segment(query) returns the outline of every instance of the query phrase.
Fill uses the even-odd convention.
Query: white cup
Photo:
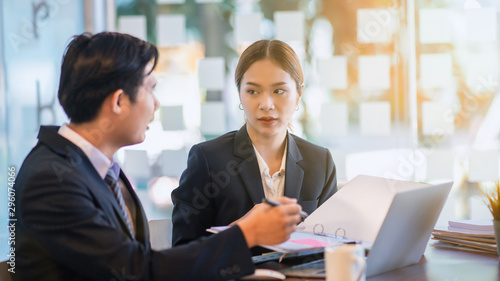
[[[325,259],[326,281],[359,281],[365,279],[365,274],[366,263],[364,259],[364,249],[359,245],[343,245],[335,247],[325,247]]]

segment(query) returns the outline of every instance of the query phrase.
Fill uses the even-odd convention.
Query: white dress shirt
[[[285,147],[283,155],[280,169],[271,176],[269,171],[269,167],[255,147],[254,148],[258,163],[263,185],[265,197],[268,199],[272,199],[284,196],[285,175],[287,152],[287,143],[285,143]]]
[[[58,134],[67,139],[82,150],[88,158],[102,179],[104,180],[108,170],[112,168],[116,175],[120,175],[120,168],[117,162],[112,161],[97,148],[76,132],[74,131],[65,123],[58,129]],[[135,205],[131,196],[122,180],[118,178],[118,182],[121,188],[122,192],[127,208],[127,212],[132,225],[133,230],[135,233],[135,221],[136,217],[135,212]]]

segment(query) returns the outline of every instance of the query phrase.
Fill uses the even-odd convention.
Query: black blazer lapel
[[[265,196],[261,176],[255,152],[251,141],[246,129],[246,124],[235,134],[234,155],[242,159],[239,165],[239,169],[238,170],[243,183],[253,203],[256,204],[260,203]]]
[[[287,133],[288,142],[286,166],[285,177],[285,189],[284,193],[287,197],[299,199],[301,189],[304,175],[304,170],[297,164],[303,159],[297,145],[294,139],[290,133]]]
[[[115,224],[121,226],[123,231],[129,235],[132,238],[125,224],[121,209],[116,199],[104,180],[100,176],[84,152],[77,146],[70,141],[58,134],[59,126],[42,126],[38,136],[39,140],[56,153],[60,155],[66,160],[67,164],[62,167],[58,167],[61,179],[64,177],[64,173],[70,173],[75,170],[79,170],[88,177],[84,180],[88,182],[88,188],[102,207],[108,217],[115,220]]]

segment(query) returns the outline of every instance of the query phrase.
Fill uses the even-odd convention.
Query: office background
[[[499,177],[498,135],[500,126],[498,23],[500,7],[494,0],[378,0],[360,1],[337,0],[150,0],[0,0],[0,172],[0,181],[5,188],[0,192],[0,222],[7,224],[7,167],[18,167],[35,143],[39,125],[68,122],[56,99],[62,54],[72,35],[84,32],[117,31],[128,33],[156,44],[160,50],[160,60],[157,68],[158,84],[155,92],[161,104],[144,143],[124,148],[117,153],[117,159],[135,186],[150,219],[169,218],[172,206],[170,194],[186,164],[188,150],[194,144],[240,127],[244,122],[233,77],[238,58],[246,46],[259,39],[280,39],[290,44],[300,57],[305,75],[305,89],[300,109],[293,117],[293,133],[330,149],[337,167],[338,179],[341,184],[360,174],[427,182],[454,180],[455,185],[445,208],[449,218],[491,218],[474,185],[489,188]],[[0,253],[7,253],[7,227],[0,229]]]

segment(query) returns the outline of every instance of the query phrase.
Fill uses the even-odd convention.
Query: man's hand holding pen
[[[266,203],[274,207],[283,205],[279,202],[271,199],[263,198],[262,201],[264,203]],[[304,221],[308,216],[307,212],[301,210],[299,214],[300,214],[301,218],[301,221]]]
[[[244,216],[231,224],[238,224],[245,236],[248,246],[251,247],[259,245],[273,245],[281,243],[287,240],[290,236],[290,234],[296,230],[297,224],[301,222],[301,214],[302,210],[301,206],[297,204],[297,200],[285,197],[273,199],[274,205],[270,203],[257,204]]]

